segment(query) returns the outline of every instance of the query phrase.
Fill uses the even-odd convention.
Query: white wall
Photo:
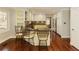
[[[1,33],[0,34],[0,43],[3,43],[1,42],[8,40],[6,39],[12,38],[14,34],[13,35],[14,31],[14,19],[13,15],[14,17],[13,13],[14,13],[12,9],[8,8],[0,8],[1,9],[6,11],[7,13],[8,11],[8,30]]]
[[[55,15],[54,16],[53,18],[55,18],[56,16],[57,20],[57,33],[61,35],[62,38],[69,38],[70,36],[70,14],[69,10],[70,9],[66,10],[65,9],[60,11]],[[65,23],[67,24],[64,24]]]
[[[11,35],[9,35],[13,38],[15,38],[15,32],[16,20],[15,10],[13,9],[11,10],[10,11],[10,31]]]

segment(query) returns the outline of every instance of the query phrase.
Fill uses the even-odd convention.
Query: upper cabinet
[[[45,21],[46,19],[46,15],[42,14],[33,14],[33,19],[31,20],[38,21]]]
[[[17,9],[16,12],[16,25],[20,26],[24,26],[25,16],[25,11],[20,9]]]
[[[32,12],[34,11],[28,10],[27,10],[25,14],[26,20],[27,21],[45,21],[46,19],[46,15],[42,13]]]
[[[30,10],[26,10],[28,11],[25,11],[25,15],[26,21],[32,21],[33,19],[33,14]]]
[[[23,9],[16,9],[16,25],[19,26],[25,26],[28,20],[29,21],[44,21],[48,26],[50,23],[50,18],[47,18],[49,17],[45,14],[41,13],[36,13],[38,12],[35,13],[28,9],[27,10]]]

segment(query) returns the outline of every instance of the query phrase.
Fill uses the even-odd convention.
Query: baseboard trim
[[[70,38],[70,36],[62,36],[62,38]]]
[[[71,47],[75,48],[78,52],[79,50],[79,49],[73,46]]]
[[[4,38],[1,42],[0,40],[0,44],[6,41],[11,38],[16,38],[16,36],[12,36]]]
[[[52,32],[56,33],[60,38],[62,36],[58,33],[54,31]]]
[[[70,40],[71,42],[70,38],[63,38],[61,39],[69,43],[70,45]]]

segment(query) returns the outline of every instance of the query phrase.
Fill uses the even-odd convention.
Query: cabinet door
[[[20,26],[24,26],[25,16],[25,11],[23,10],[18,9],[20,10],[16,10],[16,25]]]

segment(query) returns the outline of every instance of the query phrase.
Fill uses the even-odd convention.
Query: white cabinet
[[[23,10],[17,9],[16,12],[16,25],[20,26],[24,26],[25,24],[24,20],[25,22],[25,11]]]
[[[33,19],[31,20],[36,21],[45,21],[46,19],[46,15],[45,14],[41,14],[37,13],[39,14],[33,14]]]

